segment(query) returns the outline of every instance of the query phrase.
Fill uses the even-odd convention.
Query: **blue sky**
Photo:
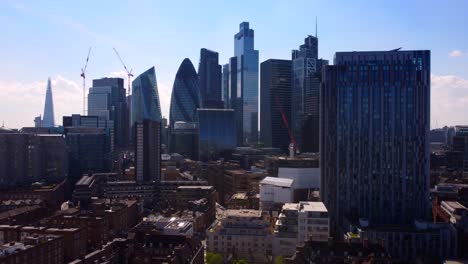
[[[167,117],[172,84],[178,67],[185,57],[190,58],[197,69],[200,48],[208,48],[220,52],[220,64],[226,63],[233,54],[233,36],[238,30],[239,22],[248,21],[255,32],[255,46],[260,52],[260,62],[270,58],[289,58],[291,49],[297,48],[308,34],[315,34],[315,17],[318,16],[319,57],[332,60],[335,51],[364,50],[388,50],[400,47],[404,49],[430,49],[432,53],[432,126],[468,124],[468,14],[468,1],[363,1],[314,1],[310,0],[284,1],[145,1],[34,1],[2,0],[0,4],[0,40],[0,119],[9,127],[32,126],[34,116],[42,114],[47,76],[52,76],[56,121],[61,124],[61,116],[82,112],[80,69],[83,65],[89,45],[93,47],[87,73],[88,87],[94,77],[123,76],[122,68],[111,47],[116,47],[129,67],[136,75],[155,65],[163,113]]]

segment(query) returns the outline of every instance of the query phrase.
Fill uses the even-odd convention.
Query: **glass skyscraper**
[[[54,109],[52,93],[51,79],[49,78],[48,77],[47,86],[45,101],[44,113],[41,125],[43,127],[54,127],[55,125]]]
[[[141,122],[145,119],[154,121],[161,122],[162,117],[156,77],[155,69],[156,68],[152,67],[140,75],[132,81],[131,112],[131,120],[132,128],[135,122]]]
[[[257,143],[258,139],[258,94],[259,54],[258,50],[254,50],[254,30],[249,28],[249,22],[242,22],[240,25],[240,30],[234,37],[234,47],[235,55],[237,58],[237,76],[236,95],[237,99],[240,99],[241,109],[235,108],[238,114],[242,116],[241,128],[242,134],[240,144],[245,145],[253,144]]]
[[[205,108],[223,108],[221,84],[221,65],[219,65],[218,58],[219,56],[217,52],[202,48],[200,51],[200,60],[199,64],[198,73],[199,86],[201,98],[201,105]]]
[[[261,63],[261,73],[260,98],[261,102],[260,121],[261,125],[260,130],[261,142],[268,147],[278,147],[287,153],[290,142],[288,128],[284,123],[281,111],[282,111],[290,128],[291,104],[291,60],[270,59]]]
[[[230,99],[229,80],[229,64],[224,64],[222,67],[222,96],[223,104],[225,109],[231,108],[230,103]]]
[[[216,160],[220,158],[228,158],[229,154],[236,148],[237,142],[235,123],[235,112],[231,109],[198,109],[199,123],[199,145],[200,159],[201,161]]]
[[[410,225],[417,219],[424,219],[429,213],[429,136],[430,122],[430,51],[394,51],[346,52],[336,52],[334,66],[325,66],[320,93],[321,125],[320,140],[321,196],[331,215],[331,224],[336,236],[351,223],[355,223],[362,219],[368,221],[370,226],[397,225]]]
[[[170,127],[173,128],[175,122],[179,121],[188,122],[197,122],[197,114],[196,109],[201,107],[201,101],[197,74],[191,61],[187,58],[183,60],[183,61],[177,72],[174,83],[171,97],[170,112]]]
[[[319,146],[318,142],[319,138],[319,94],[320,74],[322,66],[328,64],[329,61],[318,59],[318,38],[314,36],[308,36],[298,50],[292,50],[292,98],[291,121],[291,126],[292,132],[298,147],[301,152],[318,152]]]

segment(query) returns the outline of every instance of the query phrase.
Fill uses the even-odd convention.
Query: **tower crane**
[[[277,107],[280,112],[282,119],[282,120],[284,124],[287,129],[290,140],[289,151],[290,149],[290,155],[291,157],[294,156],[294,152],[299,152],[299,150],[296,144],[296,142],[292,133],[289,126],[288,121],[282,109],[281,105],[279,101],[278,96],[275,96],[275,103]]]
[[[132,71],[133,69],[128,70],[128,69],[122,59],[118,52],[114,47],[113,49],[124,68],[127,74],[128,78],[128,88],[127,95],[130,96],[131,90],[131,77],[133,77]]]
[[[91,49],[93,47],[89,47],[89,49],[85,64],[86,65],[82,68],[81,69],[81,75],[80,75],[83,79],[83,115],[86,115],[86,81],[85,83],[86,77],[86,71],[90,55]]]

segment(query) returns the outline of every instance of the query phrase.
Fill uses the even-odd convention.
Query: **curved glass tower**
[[[160,103],[157,86],[156,75],[154,67],[152,67],[140,75],[132,82],[131,112],[131,121],[132,127],[135,122],[141,122],[145,119],[161,122],[162,117]]]
[[[198,77],[192,62],[187,58],[183,60],[183,61],[177,72],[174,83],[171,97],[170,114],[170,126],[173,127],[175,122],[179,121],[188,122],[196,122],[197,118],[196,111],[201,105],[200,93],[198,83]]]

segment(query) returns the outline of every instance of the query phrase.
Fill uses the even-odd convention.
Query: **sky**
[[[121,1],[116,0],[46,1],[0,0],[0,73],[0,120],[6,127],[17,128],[34,125],[34,117],[43,114],[47,78],[51,76],[52,80],[56,123],[60,125],[63,116],[82,112],[82,81],[79,70],[84,66],[89,46],[92,50],[87,70],[87,88],[92,85],[90,80],[103,77],[124,77],[126,86],[126,74],[112,48],[116,48],[129,68],[133,69],[134,77],[155,65],[163,117],[168,117],[171,91],[176,72],[184,58],[189,58],[197,70],[200,50],[205,47],[220,53],[220,64],[225,64],[234,53],[233,35],[239,31],[239,23],[246,20],[255,31],[255,48],[259,50],[261,62],[271,58],[290,59],[291,50],[299,46],[307,35],[315,35],[315,17],[318,19],[319,56],[332,62],[335,51],[389,50],[401,47],[406,50],[423,49],[431,50],[431,127],[468,124],[468,14],[468,1],[458,0],[437,1],[433,0],[402,0],[386,1],[364,0],[345,1],[329,0],[300,0],[254,1],[202,0],[194,1],[170,0],[143,0]]]

